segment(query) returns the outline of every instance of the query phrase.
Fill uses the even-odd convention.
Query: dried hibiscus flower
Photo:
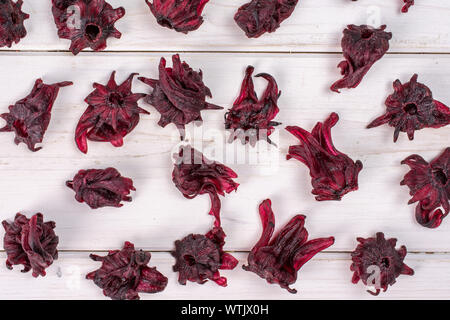
[[[76,192],[75,199],[81,203],[85,202],[93,209],[109,206],[114,207],[123,207],[122,201],[130,202],[132,199],[129,195],[132,189],[134,191],[136,190],[133,185],[133,181],[129,178],[124,177],[114,168],[108,168],[106,169],[98,169],[80,170],[75,176],[72,181],[67,181],[66,185]]]
[[[308,232],[304,227],[305,219],[305,215],[297,215],[291,219],[275,237],[271,239],[274,232],[275,224],[275,218],[271,206],[271,201],[268,199],[262,202],[259,207],[259,212],[263,227],[261,238],[251,251],[248,257],[248,266],[243,266],[243,270],[254,272],[269,283],[279,284],[281,288],[287,289],[291,293],[295,293],[298,291],[288,287],[297,281],[297,274],[301,267],[319,252],[329,247],[334,244],[334,237],[314,239],[308,241]]]
[[[234,17],[235,21],[238,25],[245,33],[248,38],[256,38],[267,32],[275,32],[280,26],[280,24],[292,14],[299,0],[251,0],[250,2],[240,7]]]
[[[28,19],[29,15],[21,11],[23,0],[17,0],[15,4],[12,0],[0,0],[0,47],[6,46],[10,48],[13,43],[19,43],[21,39],[26,36],[27,32],[24,26],[24,20]]]
[[[396,142],[400,132],[406,132],[410,141],[414,139],[414,131],[426,128],[438,128],[450,124],[450,109],[442,103],[433,99],[431,90],[423,84],[417,81],[418,75],[415,73],[409,82],[402,84],[398,79],[393,83],[394,93],[389,96],[385,102],[387,109],[385,114],[379,117],[369,124],[366,128],[373,128],[387,123],[391,126],[395,128],[394,135],[394,142]]]
[[[41,147],[35,148],[36,143],[41,143],[50,121],[52,108],[59,92],[59,88],[72,85],[72,82],[62,82],[50,85],[44,84],[42,80],[38,79],[35,83],[31,93],[26,97],[13,105],[9,106],[9,113],[5,113],[0,115],[6,122],[5,127],[1,128],[0,132],[15,132],[15,137],[14,141],[17,145],[22,142],[26,144],[30,150],[34,152],[43,148]]]
[[[118,147],[123,146],[123,138],[133,130],[139,122],[140,118],[140,114],[149,114],[147,111],[139,107],[137,102],[146,95],[139,93],[133,93],[131,90],[133,79],[136,73],[131,74],[121,85],[117,85],[114,70],[106,86],[96,83],[92,84],[95,89],[84,101],[89,105],[81,117],[76,128],[75,139],[77,145],[80,151],[87,153],[88,148],[87,143],[87,139],[93,141],[110,142],[113,146]]]
[[[274,126],[280,125],[282,123],[272,121],[278,113],[279,109],[277,105],[277,101],[280,95],[276,81],[271,75],[264,73],[256,75],[256,77],[262,77],[268,81],[268,85],[262,98],[259,101],[255,91],[252,76],[255,67],[248,66],[246,70],[246,74],[242,84],[240,95],[234,103],[232,108],[226,113],[225,120],[225,128],[234,130],[230,138],[230,142],[239,138],[243,144],[249,142],[253,147],[259,139],[264,139],[270,143],[272,143],[269,137],[274,130]]]
[[[87,274],[86,278],[93,281],[99,287],[103,289],[104,295],[114,300],[140,300],[139,293],[155,293],[163,291],[167,285],[168,279],[154,267],[148,267],[148,263],[150,262],[151,254],[141,250],[137,251],[132,243],[126,241],[122,250],[117,250],[109,251],[108,255],[103,257],[93,254],[89,255],[93,261],[102,261],[102,266],[97,270]]]
[[[58,30],[58,36],[63,39],[67,39],[71,40],[71,45],[69,50],[75,55],[84,49],[88,47],[95,51],[100,51],[106,49],[106,40],[110,37],[120,38],[121,34],[114,26],[115,22],[125,15],[125,9],[122,7],[115,9],[108,3],[104,0],[52,0],[52,9],[54,20]]]
[[[202,78],[202,71],[197,72],[193,71],[186,62],[181,62],[178,54],[172,56],[173,68],[166,68],[166,60],[161,57],[159,68],[159,80],[140,77],[140,80],[153,88],[152,93],[146,97],[146,102],[154,106],[161,115],[161,117],[158,124],[163,127],[170,123],[175,124],[180,131],[181,139],[184,139],[185,125],[193,121],[202,121],[201,114],[201,110],[216,110],[224,108],[206,102],[206,97],[212,97],[210,89],[204,85]]]
[[[160,25],[186,34],[191,31],[197,30],[203,23],[202,11],[209,0],[154,0],[151,4],[149,0],[145,0],[148,6]]]
[[[176,187],[180,190],[184,197],[191,199],[195,198],[198,194],[209,194],[211,202],[211,211],[208,213],[216,218],[215,227],[220,226],[220,214],[221,204],[219,195],[225,196],[225,193],[230,193],[237,190],[239,184],[234,182],[233,179],[237,178],[237,174],[232,170],[224,165],[208,159],[200,152],[189,146],[182,146],[178,154],[172,175],[173,181]]]
[[[179,272],[179,283],[185,285],[187,281],[196,282],[200,284],[205,283],[209,279],[221,286],[227,286],[227,279],[219,274],[219,270],[233,270],[239,262],[233,256],[223,251],[226,235],[220,226],[214,228],[205,235],[197,234],[190,234],[183,239],[175,242],[175,251],[171,253],[176,258],[176,263],[173,268],[174,272]]]
[[[356,238],[359,243],[355,250],[351,253],[353,262],[350,268],[353,273],[352,283],[356,284],[361,280],[365,285],[374,286],[376,290],[375,292],[367,291],[373,295],[378,295],[382,288],[385,292],[389,285],[393,285],[396,281],[396,278],[402,274],[407,275],[413,275],[414,271],[403,262],[407,252],[406,246],[402,246],[397,251],[395,247],[398,239],[393,238],[386,240],[382,232],[378,232],[375,238]]]
[[[6,267],[12,270],[12,266],[20,264],[24,266],[23,273],[32,270],[33,277],[44,276],[46,275],[45,269],[51,265],[58,257],[57,247],[59,240],[54,231],[55,226],[55,222],[51,221],[47,222],[43,222],[43,215],[40,213],[35,214],[29,219],[24,215],[17,213],[13,222],[10,223],[5,220],[2,224],[6,232],[4,236],[4,249],[7,255]]]
[[[293,126],[286,127],[286,130],[298,138],[302,144],[290,147],[287,159],[295,158],[306,165],[310,170],[310,175],[312,179],[313,193],[318,201],[329,200],[340,200],[347,193],[358,189],[358,176],[363,167],[362,163],[358,160],[355,162],[345,154],[340,152],[334,147],[331,136],[331,129],[337,122],[340,119],[336,113],[332,113],[324,123],[318,122],[311,133],[299,127]]]
[[[435,228],[439,226],[444,218],[449,214],[450,210],[450,147],[448,147],[441,155],[429,163],[418,155],[411,155],[401,162],[409,166],[411,170],[407,173],[401,183],[401,185],[407,185],[410,189],[410,195],[414,197],[407,204],[419,202],[416,208],[416,220],[423,226],[430,228]]]
[[[382,58],[389,48],[389,41],[392,37],[392,33],[383,31],[386,29],[386,24],[377,29],[366,25],[357,26],[355,25],[349,25],[344,29],[341,44],[345,60],[339,63],[338,67],[341,69],[341,73],[345,77],[335,82],[331,87],[331,90],[337,92],[343,88],[353,88],[357,87],[365,75],[376,61]]]

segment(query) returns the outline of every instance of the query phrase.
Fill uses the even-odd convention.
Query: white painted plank
[[[247,272],[242,269],[242,265],[246,263],[247,254],[243,253],[234,254],[241,261],[234,271],[221,271],[221,275],[228,277],[228,287],[222,288],[211,282],[201,285],[194,283],[189,283],[185,286],[179,285],[177,281],[178,274],[171,271],[174,260],[169,253],[153,253],[149,265],[157,267],[159,271],[169,278],[169,284],[163,292],[156,294],[140,294],[141,299],[214,299],[232,300],[253,299],[290,299],[295,300],[312,299],[448,299],[450,292],[450,275],[448,271],[450,267],[450,254],[408,254],[405,262],[416,271],[414,276],[399,276],[396,284],[377,297],[371,296],[361,282],[356,285],[351,283],[352,273],[349,268],[351,264],[349,254],[331,254],[321,253],[311,260],[300,270],[296,284],[292,286],[298,290],[298,294],[291,294],[277,286],[268,284],[254,273]],[[10,272],[2,263],[0,267],[0,299],[18,299],[26,297],[28,299],[108,299],[103,296],[101,290],[91,281],[85,280],[85,275],[99,267],[100,263],[91,261],[87,252],[77,253],[65,253],[60,253],[60,257],[49,269],[46,277],[34,279],[30,273],[20,273],[20,265]],[[0,253],[1,260],[5,259],[5,253]]]
[[[369,130],[364,126],[384,111],[383,101],[391,91],[391,82],[398,77],[406,82],[413,72],[418,72],[421,80],[431,87],[436,98],[448,104],[450,100],[450,55],[389,55],[375,65],[358,88],[338,94],[329,91],[328,87],[339,75],[335,67],[340,60],[340,55],[316,55],[186,54],[181,57],[187,60],[193,68],[201,67],[214,96],[211,102],[230,108],[238,92],[246,65],[253,64],[258,72],[268,72],[275,76],[283,93],[279,101],[281,112],[277,119],[285,125],[299,125],[309,129],[318,121],[322,121],[331,111],[337,111],[342,118],[333,132],[337,148],[362,161],[365,167],[360,176],[360,190],[347,195],[342,202],[317,202],[310,193],[311,187],[307,169],[299,162],[283,160],[289,145],[296,143],[295,139],[282,129],[280,136],[279,151],[274,150],[279,166],[248,165],[226,162],[239,173],[239,190],[223,199],[223,223],[228,236],[226,248],[230,250],[249,250],[259,236],[261,229],[256,206],[265,198],[272,198],[279,228],[294,214],[301,213],[308,215],[307,226],[311,237],[336,236],[336,243],[330,250],[353,250],[355,236],[369,236],[380,230],[395,237],[411,251],[450,251],[450,220],[445,220],[438,230],[430,230],[419,226],[413,218],[414,206],[406,205],[409,197],[407,188],[398,186],[407,169],[399,162],[411,153],[419,153],[429,160],[449,145],[450,127],[417,131],[415,140],[411,142],[403,135],[395,145],[392,141],[393,129],[387,126]],[[207,231],[212,221],[207,215],[209,201],[206,195],[192,200],[184,199],[171,181],[172,166],[170,156],[176,145],[178,132],[172,125],[164,129],[157,126],[158,114],[151,106],[141,103],[152,115],[143,117],[137,128],[126,138],[124,148],[113,148],[110,144],[90,143],[87,157],[77,150],[73,140],[75,126],[85,107],[82,100],[90,92],[92,81],[106,82],[112,69],[118,70],[118,81],[137,71],[148,77],[156,76],[159,54],[83,54],[75,60],[64,54],[3,54],[0,58],[0,68],[6,76],[0,77],[0,111],[5,113],[8,105],[27,95],[36,77],[43,76],[46,83],[73,79],[75,86],[62,89],[54,108],[52,121],[45,138],[43,151],[30,153],[23,144],[15,147],[11,133],[0,133],[0,219],[11,219],[18,210],[29,215],[41,210],[47,218],[57,222],[57,232],[61,238],[60,250],[104,250],[119,246],[126,239],[148,250],[170,250],[174,241],[191,232],[202,233]],[[94,211],[75,201],[73,192],[64,186],[65,181],[72,178],[78,169],[115,166],[124,174],[134,179],[137,191],[132,202],[119,209],[107,208]],[[223,131],[223,111],[204,112],[204,129]],[[258,93],[263,90],[264,82],[259,78],[256,83]],[[211,138],[205,137],[207,146],[218,145]],[[136,91],[148,91],[137,80]]]
[[[208,3],[204,11],[205,22],[200,29],[187,35],[181,34],[159,26],[151,13],[144,0],[108,0],[114,7],[123,6],[127,12],[124,18],[117,22],[117,27],[123,34],[121,39],[109,39],[108,50],[133,51],[166,51],[170,50],[183,51],[287,51],[341,52],[340,41],[343,28],[348,24],[388,24],[388,30],[393,32],[393,39],[391,43],[391,52],[450,52],[450,19],[450,2],[439,0],[418,0],[408,14],[400,14],[401,1],[385,0],[377,0],[375,6],[372,0],[362,0],[355,2],[348,0],[301,0],[291,17],[284,22],[277,32],[264,35],[257,39],[247,39],[241,29],[235,24],[233,17],[238,8],[249,0],[213,0]],[[70,41],[58,38],[52,15],[49,0],[29,0],[24,3],[24,11],[32,15],[26,22],[28,36],[10,50],[68,50]],[[439,27],[435,26],[438,21]]]

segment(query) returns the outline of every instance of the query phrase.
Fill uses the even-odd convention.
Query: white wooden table
[[[102,291],[91,282],[84,279],[86,273],[100,266],[88,258],[89,253],[121,248],[125,240],[153,253],[151,263],[170,278],[166,291],[156,295],[141,294],[141,299],[260,299],[299,299],[332,298],[373,299],[361,284],[351,285],[350,252],[356,247],[356,236],[369,237],[380,231],[406,245],[409,251],[405,262],[417,272],[413,277],[401,276],[395,285],[375,299],[450,298],[450,217],[436,230],[425,229],[414,221],[414,206],[408,206],[408,188],[398,185],[408,168],[399,162],[409,155],[417,152],[429,161],[449,145],[450,127],[417,131],[414,141],[409,141],[403,133],[396,145],[392,141],[393,128],[386,126],[368,130],[364,127],[385,110],[384,101],[396,78],[407,82],[414,72],[432,89],[436,99],[450,105],[450,2],[446,0],[418,0],[407,14],[400,14],[401,1],[393,0],[301,0],[295,11],[276,33],[264,35],[258,39],[247,39],[233,21],[234,11],[248,0],[211,0],[204,11],[205,21],[200,29],[186,36],[158,26],[143,0],[109,0],[114,7],[123,6],[128,13],[115,25],[123,34],[122,39],[109,39],[107,51],[99,53],[85,52],[76,57],[67,51],[70,42],[58,39],[52,17],[49,0],[25,0],[24,9],[32,17],[25,22],[29,34],[20,44],[0,52],[0,112],[6,112],[8,106],[28,94],[36,78],[41,77],[48,83],[70,80],[76,85],[61,90],[53,110],[53,116],[41,151],[32,154],[24,145],[14,146],[12,134],[0,133],[0,219],[11,219],[19,211],[29,216],[42,211],[46,219],[56,221],[60,254],[45,278],[34,279],[30,273],[22,274],[18,265],[12,272],[4,267],[5,253],[0,251],[0,299],[103,299]],[[75,127],[86,106],[82,100],[92,91],[92,82],[105,83],[114,69],[120,82],[133,71],[147,77],[155,77],[160,56],[168,57],[177,51],[195,69],[201,68],[214,97],[211,102],[229,108],[238,94],[246,65],[252,64],[258,72],[267,72],[275,77],[283,93],[279,101],[280,113],[276,120],[286,125],[298,125],[309,129],[335,110],[341,118],[333,133],[337,148],[364,162],[364,168],[360,175],[360,190],[346,195],[342,202],[316,202],[311,194],[310,180],[307,168],[297,161],[285,161],[286,149],[297,140],[281,129],[278,155],[279,165],[271,170],[264,166],[227,164],[239,174],[240,189],[222,200],[222,218],[227,237],[226,250],[235,252],[241,263],[235,270],[222,272],[228,279],[228,288],[222,288],[213,283],[179,285],[171,268],[175,262],[169,253],[175,241],[190,233],[206,233],[212,222],[208,215],[209,201],[207,195],[191,200],[184,199],[171,181],[171,155],[177,142],[177,130],[172,125],[163,129],[157,125],[159,114],[150,105],[140,102],[152,115],[142,116],[140,124],[126,139],[122,149],[103,143],[90,143],[89,154],[83,155],[77,149],[73,140]],[[300,293],[293,295],[242,269],[247,253],[260,236],[261,227],[256,206],[265,198],[272,198],[278,228],[284,225],[295,213],[307,214],[306,226],[312,238],[334,235],[337,243],[303,266],[295,287]],[[340,75],[336,67],[341,58],[340,38],[346,24],[363,24],[371,21],[387,25],[393,36],[389,53],[372,68],[359,87],[336,95],[328,88]],[[75,201],[73,192],[63,185],[81,168],[103,168],[114,165],[123,175],[133,178],[137,191],[132,202],[120,209],[108,208],[94,211]],[[223,111],[204,112],[204,129],[223,129]],[[148,87],[135,80],[134,92],[148,92]],[[263,80],[256,80],[257,91],[261,92],[266,84]],[[215,143],[205,137],[205,145]]]

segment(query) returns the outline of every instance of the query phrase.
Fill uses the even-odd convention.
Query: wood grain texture
[[[393,32],[390,52],[450,52],[450,9],[447,1],[437,0],[425,0],[417,1],[408,14],[401,14],[401,1],[385,0],[377,0],[375,6],[371,0],[361,0],[355,3],[348,0],[301,0],[291,17],[282,23],[282,27],[272,34],[266,34],[257,39],[247,39],[242,31],[235,23],[233,19],[235,11],[249,0],[216,0],[208,2],[204,11],[205,22],[198,30],[187,35],[181,34],[159,26],[144,0],[108,0],[115,7],[124,6],[127,15],[115,24],[123,35],[121,39],[109,39],[108,50],[117,51],[212,51],[292,52],[341,52],[340,42],[342,31],[347,24],[365,24],[376,25],[387,24],[389,31]],[[33,0],[24,2],[24,11],[30,14],[31,18],[25,22],[29,35],[10,50],[68,50],[70,44],[68,40],[58,38],[51,11],[51,0]]]
[[[298,294],[291,294],[277,286],[268,284],[255,274],[243,270],[241,265],[246,264],[246,254],[242,253],[233,254],[239,259],[239,265],[233,271],[222,271],[221,275],[228,277],[228,284],[226,288],[220,287],[211,281],[201,286],[195,283],[187,283],[186,287],[177,283],[177,275],[171,271],[174,260],[168,253],[152,253],[150,265],[155,267],[169,278],[168,286],[163,292],[156,294],[140,294],[141,299],[202,299],[240,300],[244,298],[249,299],[290,299],[294,300],[313,299],[448,299],[450,282],[450,256],[446,254],[409,254],[406,259],[406,263],[416,271],[414,276],[399,276],[396,284],[377,297],[370,295],[362,283],[355,285],[351,284],[350,258],[348,254],[338,254],[320,253],[300,270],[297,282],[293,287],[298,290]],[[0,290],[0,299],[16,299],[25,297],[29,299],[107,299],[102,295],[102,291],[91,281],[84,279],[87,273],[98,268],[100,263],[94,262],[90,259],[87,252],[79,253],[61,253],[59,259],[49,268],[46,278],[33,279],[30,273],[21,273],[19,268],[13,271],[7,270],[4,265],[0,266],[0,288],[9,288]],[[4,254],[0,252],[0,258],[4,260]]]
[[[252,63],[258,72],[269,72],[276,78],[283,93],[279,101],[281,112],[277,119],[283,123],[279,132],[279,147],[260,151],[261,163],[240,163],[230,158],[224,162],[239,173],[239,190],[223,199],[223,223],[228,236],[226,248],[230,250],[250,250],[261,229],[257,209],[258,203],[267,198],[272,198],[279,228],[295,213],[307,214],[307,227],[312,237],[336,236],[336,244],[329,250],[348,251],[354,249],[356,236],[369,236],[381,230],[395,237],[411,251],[450,251],[450,223],[445,222],[435,231],[418,226],[414,218],[414,206],[408,206],[408,189],[398,184],[408,169],[399,162],[412,153],[419,153],[427,159],[433,158],[449,144],[450,127],[419,130],[414,141],[409,141],[403,134],[395,145],[392,141],[393,129],[387,126],[368,130],[364,126],[384,111],[383,101],[391,91],[392,81],[398,77],[403,81],[409,80],[412,64],[422,80],[431,87],[437,100],[450,101],[449,55],[416,55],[388,56],[376,64],[359,87],[339,94],[329,91],[328,87],[339,74],[334,68],[340,59],[339,55],[274,55],[255,56],[248,54],[183,54],[183,58],[195,68],[202,67],[206,82],[215,96],[210,102],[229,108],[237,95],[245,67]],[[123,148],[115,148],[105,143],[89,143],[89,153],[85,156],[77,150],[74,141],[74,130],[80,116],[86,107],[82,99],[90,93],[93,81],[105,83],[114,68],[118,71],[118,82],[137,71],[148,77],[155,77],[160,54],[84,54],[75,59],[64,54],[1,54],[0,66],[9,77],[0,77],[0,85],[4,93],[0,98],[0,104],[4,108],[28,93],[35,78],[41,76],[48,82],[73,80],[76,85],[62,89],[54,107],[52,120],[41,151],[32,154],[24,145],[14,146],[12,133],[0,133],[0,155],[0,219],[11,219],[18,210],[28,215],[41,210],[47,218],[57,221],[57,231],[61,238],[60,249],[69,250],[92,249],[103,250],[112,248],[127,240],[149,250],[170,250],[173,242],[190,232],[205,233],[211,224],[211,218],[207,215],[209,203],[208,196],[200,196],[193,200],[184,199],[171,181],[171,155],[177,150],[178,130],[172,126],[162,128],[157,125],[158,112],[141,101],[141,106],[151,112],[126,139]],[[286,125],[299,125],[309,129],[318,121],[322,121],[334,110],[342,117],[332,133],[338,149],[363,162],[364,168],[360,175],[360,190],[346,195],[341,202],[316,202],[311,192],[310,180],[307,168],[299,162],[285,160],[288,146],[298,142],[282,128]],[[121,209],[105,208],[94,211],[74,200],[74,193],[63,185],[80,169],[108,167],[117,167],[121,173],[134,179],[137,190],[132,203],[126,203]],[[203,138],[194,139],[193,125],[189,126],[192,144],[204,141],[205,153],[223,144],[223,111],[204,112]],[[239,144],[226,145],[228,154],[236,147],[237,154],[252,154]],[[257,92],[262,91],[265,85],[263,79],[256,79]],[[135,80],[137,92],[147,92],[147,88]],[[271,155],[270,161],[264,163],[264,155]],[[213,138],[218,132],[220,140]]]

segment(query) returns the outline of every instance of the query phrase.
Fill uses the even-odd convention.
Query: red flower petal
[[[337,92],[343,88],[353,88],[357,87],[365,75],[376,61],[382,58],[389,48],[389,41],[392,37],[392,33],[383,31],[386,29],[386,24],[377,29],[366,25],[357,26],[355,25],[349,25],[344,30],[341,44],[345,60],[339,63],[339,67],[344,78],[337,81],[331,86],[331,90]]]
[[[439,128],[450,124],[450,109],[439,101],[433,99],[431,90],[423,84],[417,81],[418,75],[415,73],[409,82],[402,84],[398,79],[393,83],[394,93],[387,98],[385,103],[387,107],[386,113],[370,123],[366,128],[373,128],[388,123],[390,126],[395,128],[394,135],[394,142],[396,142],[400,132],[406,132],[410,140],[414,140],[414,131],[426,128]]]
[[[305,216],[299,215],[293,217],[287,225],[282,228],[276,236],[272,238],[275,227],[275,218],[271,206],[271,202],[269,198],[260,204],[259,211],[263,227],[263,231],[260,239],[251,251],[248,257],[248,265],[243,267],[244,270],[254,272],[269,283],[274,283],[279,284],[281,288],[287,289],[291,293],[295,293],[298,291],[289,287],[297,281],[297,274],[303,265],[319,252],[329,247],[334,244],[334,237],[316,239],[308,241],[308,233],[304,226]]]
[[[139,107],[137,102],[146,95],[144,94],[131,92],[132,81],[136,73],[131,74],[121,85],[117,85],[114,71],[111,75],[109,82],[106,86],[96,83],[92,86],[96,89],[84,100],[88,105],[88,107],[81,117],[76,128],[75,140],[80,151],[87,153],[88,148],[87,143],[87,139],[92,141],[109,142],[115,147],[119,147],[123,145],[123,138],[133,130],[139,122],[140,118],[140,114],[150,114],[147,111]]]
[[[287,159],[295,158],[306,165],[310,170],[310,175],[312,179],[313,193],[318,201],[329,200],[340,200],[347,193],[358,189],[358,176],[363,167],[362,163],[358,160],[355,162],[345,154],[340,152],[334,147],[331,136],[331,129],[337,122],[340,119],[336,113],[332,113],[324,123],[318,122],[311,133],[299,127],[290,126],[285,129],[298,138],[302,144],[290,147]]]
[[[15,4],[12,0],[2,0],[0,3],[0,47],[6,46],[10,48],[13,43],[19,43],[21,39],[27,35],[27,32],[24,26],[24,20],[28,19],[29,15],[21,11],[23,0],[17,0]]]
[[[186,34],[191,31],[197,30],[203,22],[202,11],[209,0],[153,0],[151,4],[150,0],[145,0],[148,6],[160,25]]]
[[[450,147],[448,147],[441,155],[429,163],[424,160],[420,155],[411,155],[401,162],[408,165],[411,169],[405,176],[400,185],[407,185],[410,189],[410,195],[414,197],[407,204],[419,202],[416,207],[416,220],[423,226],[430,228],[435,228],[439,226],[444,218],[449,214],[450,210]]]
[[[248,38],[256,38],[267,32],[271,33],[276,31],[284,20],[290,17],[298,2],[298,0],[251,0],[250,2],[240,7],[235,15],[234,20],[245,33]]]
[[[54,221],[44,222],[42,213],[36,214],[30,219],[19,213],[17,213],[13,222],[9,223],[5,219],[2,224],[6,232],[4,238],[4,246],[7,256],[6,267],[11,270],[13,265],[21,264],[25,267],[21,272],[27,272],[31,269],[33,277],[44,276],[46,275],[45,269],[51,265],[58,257],[57,247],[59,240],[54,231],[55,225]]]
[[[103,289],[104,295],[114,300],[139,300],[139,292],[150,293],[155,293],[163,291],[167,285],[168,279],[155,268],[148,267],[148,263],[150,262],[151,254],[141,250],[137,251],[132,243],[125,242],[123,249],[119,250],[109,251],[108,255],[104,257],[92,254],[90,256],[93,261],[101,261],[102,265],[99,269],[88,274],[86,278],[93,281],[99,287]]]
[[[67,181],[66,185],[76,192],[75,199],[81,203],[85,202],[93,209],[107,206],[116,207],[123,207],[122,201],[130,202],[132,199],[129,195],[132,190],[136,190],[131,179],[124,177],[114,168],[108,168],[103,170],[99,169],[80,170],[75,176],[72,181]]]
[[[352,254],[352,264],[350,268],[353,273],[352,283],[356,284],[360,280],[367,286],[375,286],[376,291],[372,292],[368,290],[368,292],[374,295],[378,295],[382,288],[385,292],[389,285],[393,285],[396,281],[396,278],[402,274],[407,275],[413,275],[414,271],[403,262],[407,252],[405,245],[397,250],[395,248],[397,240],[393,238],[385,240],[383,232],[376,233],[376,238],[357,238],[358,245]]]
[[[41,79],[37,79],[31,93],[26,97],[18,102],[14,105],[9,106],[9,113],[5,113],[0,115],[6,122],[5,127],[1,128],[0,132],[15,132],[15,137],[14,141],[16,144],[23,143],[27,144],[29,150],[34,152],[43,148],[41,147],[35,148],[36,143],[41,143],[43,139],[51,118],[51,113],[53,105],[59,92],[59,88],[72,85],[72,82],[62,82],[50,85],[44,84]]]
[[[281,93],[274,78],[270,75],[264,73],[256,75],[256,77],[262,77],[268,81],[268,85],[262,97],[259,101],[255,91],[252,76],[254,69],[251,65],[246,68],[246,74],[242,84],[241,91],[239,96],[234,103],[232,108],[226,113],[225,120],[225,128],[234,130],[230,137],[230,142],[239,138],[243,144],[249,142],[253,147],[259,139],[264,139],[271,143],[269,136],[274,131],[274,127],[282,123],[272,121],[278,113],[279,109],[277,105],[277,101]]]
[[[63,39],[67,39],[71,40],[71,45],[69,50],[76,55],[85,48],[90,48],[95,51],[100,51],[106,49],[106,40],[110,37],[120,38],[121,34],[114,26],[115,22],[125,15],[125,9],[122,7],[115,9],[108,3],[104,0],[52,0],[52,9],[54,20],[58,30],[58,36]]]

